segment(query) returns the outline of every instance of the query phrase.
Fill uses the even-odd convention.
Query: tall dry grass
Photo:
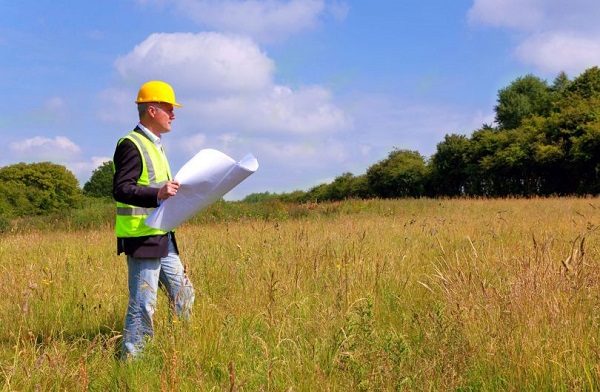
[[[181,250],[198,294],[192,322],[170,321],[165,297],[161,295],[155,320],[156,334],[142,359],[128,363],[116,360],[127,296],[125,258],[115,256],[113,235],[108,228],[94,231],[32,232],[2,236],[0,243],[0,366],[3,390],[308,390],[598,390],[600,377],[599,344],[600,284],[598,232],[600,205],[599,199],[518,199],[510,200],[429,200],[361,201],[297,207],[297,218],[273,217],[186,225],[177,231]]]

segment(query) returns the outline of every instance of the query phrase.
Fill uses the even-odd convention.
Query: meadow
[[[596,390],[600,388],[600,198],[551,198],[543,199],[439,199],[377,200],[286,206],[279,204],[264,205],[258,214],[246,206],[213,208],[177,230],[181,253],[197,292],[192,321],[186,322],[171,318],[165,296],[161,293],[155,319],[156,335],[140,360],[118,361],[121,332],[127,299],[125,259],[116,255],[111,223],[104,218],[112,212],[111,205],[88,224],[77,223],[78,216],[70,216],[67,225],[58,217],[46,226],[22,221],[16,229],[0,233],[0,378],[3,391],[21,390],[240,391],[328,391],[433,390],[485,391]]]

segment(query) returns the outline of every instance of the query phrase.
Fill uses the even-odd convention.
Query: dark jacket
[[[142,171],[142,160],[139,152],[134,143],[125,138],[116,148],[113,159],[115,170],[113,181],[113,196],[116,201],[140,207],[153,208],[158,207],[158,188],[154,188],[136,185]],[[154,258],[168,256],[168,234],[161,235],[127,238],[117,238],[117,254],[123,253],[138,258]],[[142,130],[136,127],[134,131],[147,138]],[[170,232],[176,250],[177,252],[177,244],[173,232]]]

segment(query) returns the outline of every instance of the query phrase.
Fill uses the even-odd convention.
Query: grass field
[[[117,360],[127,297],[125,259],[115,255],[115,243],[110,225],[88,230],[28,230],[0,235],[0,376],[4,390],[149,390],[307,391],[402,390],[595,390],[600,388],[600,245],[599,240],[600,199],[564,199],[354,201],[295,207],[294,214],[197,222],[185,225],[177,231],[183,260],[187,265],[197,293],[193,319],[188,323],[170,319],[165,296],[161,294],[155,319],[156,335],[142,358],[128,363]]]

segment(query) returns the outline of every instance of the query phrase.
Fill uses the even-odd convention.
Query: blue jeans
[[[168,255],[162,258],[141,258],[127,257],[128,269],[129,302],[125,322],[123,337],[123,356],[135,356],[141,352],[146,339],[153,336],[153,315],[155,310],[159,283],[165,290],[169,298],[170,305],[175,314],[183,319],[189,319],[195,295],[193,287],[184,270],[183,266],[171,240],[170,239]]]

